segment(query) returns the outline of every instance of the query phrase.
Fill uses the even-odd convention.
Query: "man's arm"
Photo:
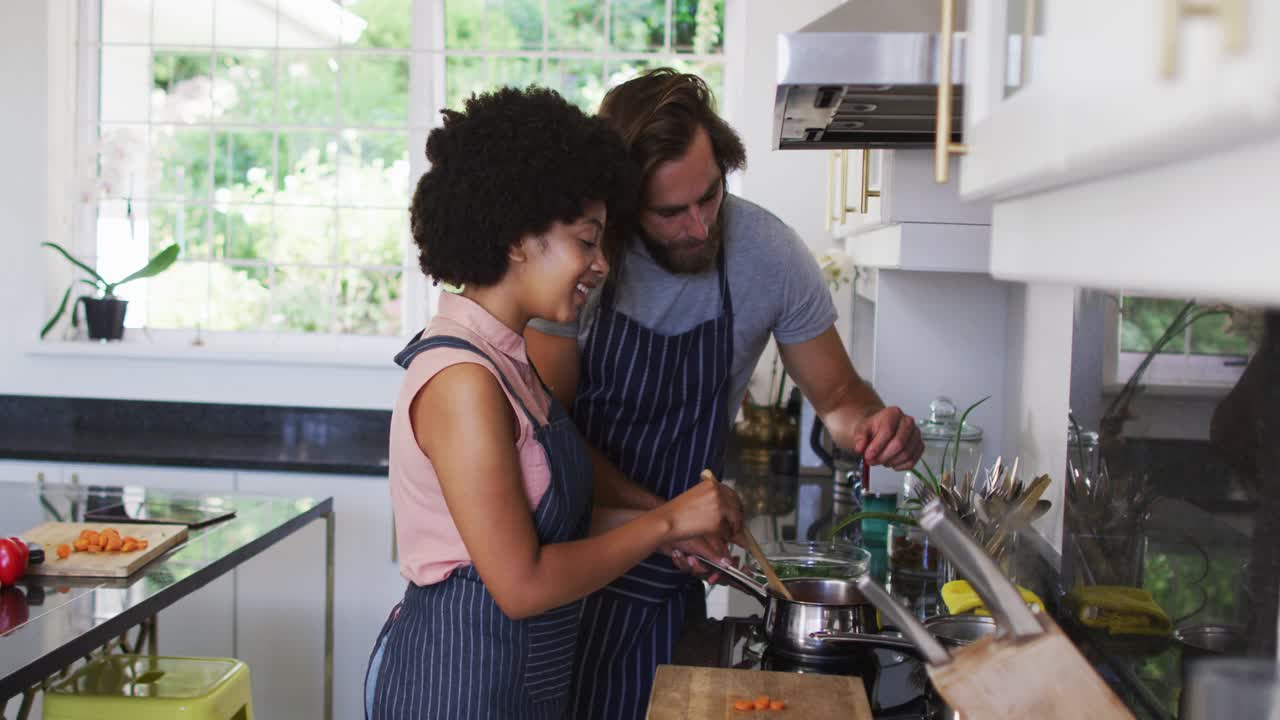
[[[870,385],[860,378],[849,359],[837,332],[833,326],[816,337],[805,342],[778,345],[784,366],[829,431],[836,444],[860,454],[870,465],[884,465],[900,471],[911,468],[923,452],[924,446],[914,420],[896,407],[887,407]]]

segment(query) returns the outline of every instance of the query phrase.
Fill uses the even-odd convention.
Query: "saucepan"
[[[789,600],[773,593],[767,587],[739,569],[695,554],[702,563],[720,572],[730,585],[756,598],[765,608],[764,631],[771,650],[787,655],[818,658],[846,658],[861,648],[890,648],[915,655],[919,652],[909,640],[877,634],[880,630],[876,610],[859,590],[853,579],[835,578],[793,578],[782,580],[793,599]],[[839,641],[826,637],[839,634]]]

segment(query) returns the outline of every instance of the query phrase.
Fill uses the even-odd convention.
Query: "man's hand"
[[[861,455],[869,465],[884,465],[898,471],[904,471],[912,468],[923,453],[924,447],[920,432],[913,419],[894,405],[877,411],[863,418],[854,428],[851,449]]]

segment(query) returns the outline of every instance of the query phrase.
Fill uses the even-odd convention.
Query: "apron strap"
[[[422,353],[433,348],[444,347],[466,350],[482,357],[490,363],[511,397],[515,400],[535,429],[539,428],[543,425],[530,410],[505,375],[498,368],[489,355],[468,341],[458,337],[445,335],[437,335],[422,339],[423,331],[419,331],[404,349],[395,356],[395,363],[407,369],[412,360]]]

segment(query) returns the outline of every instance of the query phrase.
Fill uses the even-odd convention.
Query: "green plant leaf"
[[[954,441],[954,446],[952,468],[954,473],[958,465],[958,460],[961,438],[965,422],[972,411],[991,397],[988,395],[967,407],[961,416],[958,424]]]
[[[107,285],[105,295],[112,295],[115,288],[132,281],[154,276],[165,270],[175,262],[180,252],[180,246],[175,243],[163,249],[153,257],[149,261],[143,268],[131,274],[118,282]]]
[[[912,517],[892,512],[872,511],[860,511],[851,514],[839,521],[828,534],[827,540],[834,539],[840,531],[851,524],[865,519],[880,520],[913,526],[917,525],[917,521]]]
[[[920,462],[922,463],[929,474],[927,478],[914,468],[907,470],[915,476],[931,490],[936,495],[941,495],[941,486],[926,462],[922,458]]]
[[[55,312],[42,328],[39,336],[42,340],[47,334],[56,324],[65,312],[67,306],[68,300],[74,285],[69,285],[64,293],[58,306]]]
[[[106,286],[110,284],[95,270],[91,267],[75,258],[67,251],[55,243],[45,241],[40,244],[52,248],[64,256],[71,263],[85,272],[97,281],[100,286]]]

